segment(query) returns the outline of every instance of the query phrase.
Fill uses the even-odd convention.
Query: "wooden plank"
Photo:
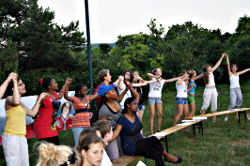
[[[209,118],[210,117],[223,115],[235,113],[239,112],[248,111],[250,110],[250,108],[242,108],[238,109],[238,111],[229,110],[217,112],[200,115],[198,115],[191,117],[186,117],[186,119],[193,119],[193,117],[205,117]]]
[[[140,158],[142,156],[136,156],[125,155],[121,156],[121,157],[117,159],[112,161],[113,166],[126,166],[132,162]]]
[[[187,127],[189,127],[193,125],[202,121],[203,120],[196,120],[198,121],[190,122],[186,122],[187,125],[181,126],[174,126],[161,131],[159,132],[161,133],[165,133],[165,135],[168,135],[175,132],[183,129]]]

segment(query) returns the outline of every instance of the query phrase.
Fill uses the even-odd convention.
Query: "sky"
[[[116,42],[119,35],[135,34],[140,32],[149,33],[147,25],[151,19],[155,18],[157,24],[162,24],[166,32],[170,26],[177,24],[182,24],[188,21],[192,21],[193,23],[209,29],[221,29],[222,33],[228,32],[230,33],[234,33],[238,23],[238,19],[246,14],[246,15],[250,16],[250,0],[170,0],[95,0],[89,0],[90,31],[91,37],[91,43],[112,43]],[[79,25],[80,31],[83,31],[86,35],[85,12],[85,0],[38,0],[38,4],[44,8],[49,8],[50,10],[55,12],[55,22],[61,25],[68,25],[71,21],[75,21],[79,20]]]

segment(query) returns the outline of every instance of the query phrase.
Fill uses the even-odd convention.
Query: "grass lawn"
[[[224,122],[224,116],[218,117],[215,124],[209,119],[203,122],[204,132],[204,136],[202,136],[197,132],[195,137],[193,136],[192,127],[189,132],[180,131],[173,134],[168,137],[169,149],[170,153],[178,156],[182,156],[184,160],[179,166],[249,166],[250,164],[250,121],[244,122],[243,116],[240,125],[235,118],[235,114],[231,114],[229,117],[229,121]],[[173,118],[175,114],[175,91],[164,91],[163,96],[164,105],[163,108],[163,120],[162,129],[168,128],[172,126]],[[219,94],[218,99],[218,111],[222,111],[227,109],[229,102],[229,85],[218,85],[217,88]],[[244,103],[243,107],[250,107],[250,94],[249,81],[242,83],[242,90]],[[60,132],[60,140],[61,144],[65,144],[73,147],[73,137],[71,131]],[[37,158],[36,151],[34,147],[35,139],[29,139],[30,164],[31,166],[35,165]],[[146,108],[143,121],[144,129],[144,135],[149,135],[149,110],[147,105]],[[197,90],[196,105],[197,110],[196,114],[198,114],[202,104],[202,96],[204,87],[199,87]],[[0,149],[0,164],[1,166],[5,165],[2,147]],[[147,166],[153,166],[154,162],[151,160],[147,160]],[[136,162],[130,164],[130,166],[136,165]],[[176,164],[166,163],[166,165],[174,165]],[[156,120],[155,122],[155,128],[156,126]],[[141,160],[144,161],[143,157]]]

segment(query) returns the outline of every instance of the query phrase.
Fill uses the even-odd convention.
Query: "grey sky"
[[[157,24],[163,24],[167,32],[169,26],[176,24],[182,24],[187,21],[191,21],[196,24],[200,24],[202,27],[210,29],[221,29],[223,33],[228,32],[233,33],[237,25],[238,18],[243,16],[245,14],[250,16],[250,0],[170,0],[95,0],[89,0],[90,21],[91,35],[91,43],[108,43],[115,42],[118,35],[124,35],[137,33],[141,32],[148,33],[147,25],[152,17],[157,19]],[[85,11],[84,0],[38,0],[39,5],[43,6],[44,8],[49,7],[51,11],[55,11],[55,22],[66,25],[71,21],[80,20],[80,30],[86,32],[85,27]]]

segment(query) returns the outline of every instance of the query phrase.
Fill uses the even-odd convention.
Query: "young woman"
[[[188,107],[187,94],[188,76],[187,72],[185,71],[181,73],[180,76],[185,76],[181,79],[178,79],[176,83],[177,94],[176,99],[176,112],[173,123],[173,126],[177,126],[176,125],[182,115],[184,114],[184,118],[188,116]]]
[[[10,83],[8,89],[13,91],[13,95],[6,98],[5,107],[7,120],[2,140],[4,152],[6,162],[8,166],[29,166],[29,161],[28,146],[26,138],[26,114],[33,117],[37,114],[42,101],[44,98],[46,94],[42,93],[34,106],[31,110],[24,105],[21,101],[21,95],[25,94],[26,92],[25,84],[15,75],[13,73],[12,81],[11,85]]]
[[[229,109],[240,108],[238,107],[242,106],[242,101],[243,103],[241,88],[240,89],[239,75],[243,74],[249,71],[250,71],[250,68],[240,71],[237,72],[238,68],[239,67],[235,64],[232,64],[230,70],[230,63],[228,55],[226,53],[227,67],[229,76],[230,84],[230,102]],[[228,116],[227,114],[224,120],[224,121],[228,121]],[[238,113],[236,113],[236,118],[238,118]],[[249,115],[248,117],[250,117]]]
[[[203,73],[196,77],[198,78],[196,79],[204,77],[202,78],[204,78],[205,85],[206,84],[203,96],[203,104],[201,110],[201,114],[205,114],[209,106],[211,105],[211,112],[216,112],[217,110],[217,97],[218,95],[215,84],[214,76],[213,72],[218,68],[221,63],[223,59],[226,55],[227,54],[223,53],[218,61],[213,67],[209,65],[208,64],[203,66]],[[216,116],[213,117],[213,122],[215,122],[216,118]]]
[[[69,97],[68,94],[69,86],[71,85],[72,81],[72,79],[71,78],[67,78],[65,86],[65,91],[64,96],[67,100],[72,102],[74,107],[75,113],[75,115],[72,122],[72,130],[74,138],[75,144],[76,145],[77,145],[79,136],[82,131],[86,128],[89,128],[90,126],[90,120],[92,116],[93,113],[89,111],[90,109],[90,102],[99,96],[98,95],[96,92],[96,94],[92,96],[87,96],[88,88],[86,85],[80,84],[76,85],[75,90],[75,96],[73,97]]]
[[[39,154],[38,162],[36,166],[81,166],[81,160],[80,156],[73,151],[73,149],[67,146],[63,145],[58,146],[50,143],[41,143],[38,148]]]
[[[122,148],[124,153],[130,155],[141,155],[145,157],[145,158],[149,158],[155,160],[155,165],[158,166],[163,166],[165,165],[164,161],[172,162],[174,163],[178,163],[182,161],[182,159],[178,157],[176,157],[166,152],[157,137],[153,136],[152,136],[145,138],[141,135],[142,124],[136,114],[138,107],[139,98],[128,98],[125,102],[123,113],[123,115],[119,120],[116,127],[113,135],[113,139],[115,139],[119,134],[121,138]]]
[[[196,90],[195,92],[196,87],[197,87],[195,82],[196,78],[196,74],[197,75],[195,70],[190,70],[188,71],[189,77],[188,92],[188,102],[190,110],[189,116],[194,116],[196,111],[195,98],[195,94]]]
[[[36,135],[38,139],[59,145],[58,131],[52,126],[54,111],[53,104],[52,104],[55,100],[60,99],[63,97],[65,91],[64,86],[65,88],[65,84],[63,87],[59,94],[59,96],[56,92],[57,89],[58,91],[58,85],[54,78],[42,78],[39,80],[38,87],[38,91],[43,92],[41,91],[46,91],[46,96],[45,100],[42,101],[42,104],[39,110],[39,114],[35,120],[34,125],[34,130]]]
[[[157,82],[151,83],[149,84],[150,86],[148,97],[148,102],[150,110],[150,133],[152,134],[154,133],[154,129],[153,125],[154,123],[155,105],[158,113],[157,130],[158,131],[162,130],[161,129],[162,119],[162,102],[161,98],[162,94],[162,89],[164,84],[176,81],[183,77],[178,77],[170,79],[163,79],[162,76],[162,72],[160,68],[156,68],[154,69],[153,69],[152,73],[148,73],[148,76],[150,80],[157,80]]]
[[[124,77],[123,81],[120,81],[117,87],[118,93],[120,96],[124,90],[125,92],[126,86],[125,82],[127,82],[131,84],[132,84],[133,80],[133,71],[131,70],[127,70],[123,72],[122,76]],[[129,89],[125,94],[120,103],[122,109],[124,108],[124,104],[125,100],[129,97],[132,97],[131,91]]]
[[[83,159],[83,163],[82,166],[100,166],[100,165],[102,161],[104,148],[104,144],[102,140],[97,136],[93,134],[90,134],[83,138],[81,142],[79,142],[78,146],[80,150],[80,153]]]
[[[132,85],[135,89],[139,95],[140,97],[138,108],[137,115],[141,121],[142,121],[145,108],[145,106],[144,102],[145,98],[143,93],[142,86],[146,86],[148,84],[156,82],[156,80],[154,80],[146,81],[141,78],[138,71],[134,71],[133,74],[133,83]]]
[[[99,120],[107,120],[111,122],[112,124],[113,130],[114,128],[116,123],[121,116],[122,111],[121,106],[119,103],[128,90],[132,90],[131,91],[134,96],[139,96],[139,95],[135,90],[133,87],[127,85],[127,87],[120,96],[118,96],[116,91],[113,88],[113,87],[105,85],[103,85],[99,87],[99,90],[98,93],[100,93],[99,91],[103,91],[104,91],[103,96],[104,94],[104,101],[100,109],[99,110]],[[119,139],[111,142],[106,148],[107,153],[111,160],[115,160],[115,159],[119,158],[121,152],[119,152],[118,143],[119,145]]]

